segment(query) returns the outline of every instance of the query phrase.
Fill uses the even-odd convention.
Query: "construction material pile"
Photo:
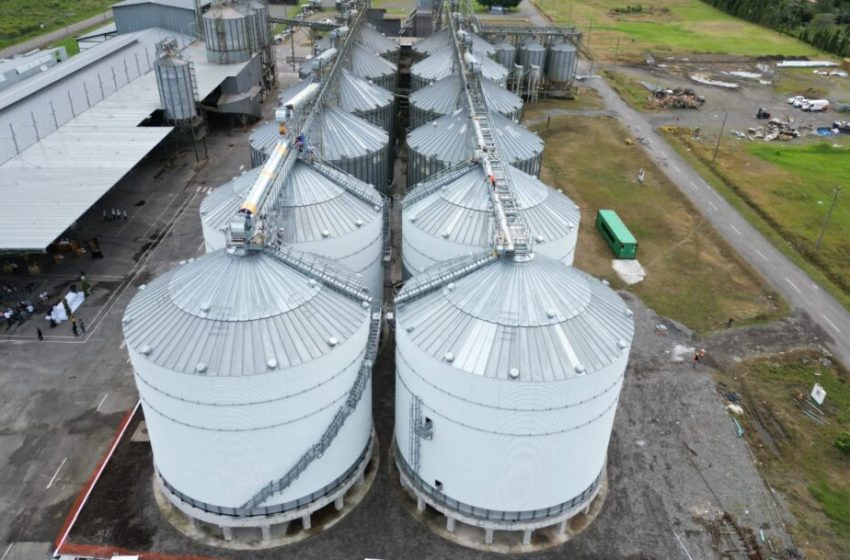
[[[653,99],[650,104],[655,108],[666,109],[699,109],[705,102],[705,98],[696,94],[691,88],[677,88],[673,89],[658,89],[653,92]]]

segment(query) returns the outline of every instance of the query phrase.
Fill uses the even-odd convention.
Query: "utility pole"
[[[826,230],[828,225],[839,194],[842,189],[840,187],[836,187],[833,193],[833,197],[829,208],[826,215],[825,220],[817,240],[815,251],[819,253],[823,239]]]
[[[725,113],[721,128],[715,145],[712,159],[712,163],[714,163],[716,159],[717,154],[722,137],[728,117],[728,113]]]

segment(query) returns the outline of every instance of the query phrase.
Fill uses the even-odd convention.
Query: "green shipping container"
[[[602,209],[598,211],[596,219],[596,226],[605,241],[615,256],[620,259],[635,259],[637,254],[638,242],[614,210],[606,209]]]

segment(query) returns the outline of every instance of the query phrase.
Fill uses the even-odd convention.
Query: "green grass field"
[[[582,215],[576,261],[577,267],[608,280],[617,288],[625,287],[611,269],[612,254],[594,227],[597,209],[611,208],[617,211],[639,241],[638,258],[648,274],[645,281],[627,288],[660,314],[681,322],[700,333],[720,328],[731,314],[744,323],[771,321],[787,312],[786,306],[713,230],[638,145],[627,145],[623,140],[629,135],[615,119],[604,117],[553,117],[548,128],[545,122],[532,128],[546,141],[542,179],[548,184],[561,189],[581,207]],[[647,172],[644,185],[638,184],[635,177],[641,167]],[[586,154],[605,154],[605,157],[588,158]]]
[[[571,23],[584,32],[584,39],[598,60],[612,60],[617,52],[619,60],[641,60],[649,50],[657,56],[692,53],[719,53],[750,56],[781,54],[787,55],[825,56],[813,47],[796,39],[728,15],[698,0],[656,0],[644,3],[624,0],[592,0],[579,2],[568,0],[532,0],[557,23]],[[612,10],[638,5],[642,7],[641,13],[616,13]]]
[[[0,0],[0,49],[66,26],[96,15],[103,12],[116,2],[113,0]]]
[[[820,352],[799,351],[742,362],[728,371],[718,372],[717,379],[742,396],[743,418],[746,438],[756,455],[769,486],[780,491],[787,500],[796,519],[790,530],[809,560],[829,560],[845,557],[850,547],[850,482],[846,475],[850,467],[850,459],[832,445],[839,432],[850,430],[850,390],[847,373],[833,363],[823,364]],[[800,399],[806,399],[815,382],[820,383],[828,393],[822,409],[824,424],[817,423],[801,411],[807,410],[821,417]]]

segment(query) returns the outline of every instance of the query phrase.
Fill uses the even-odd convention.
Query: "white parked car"
[[[807,99],[803,96],[793,96],[795,97],[788,98],[787,103],[796,106],[794,107],[799,107],[802,102],[806,100]]]

